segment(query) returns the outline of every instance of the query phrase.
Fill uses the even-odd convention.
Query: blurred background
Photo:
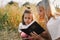
[[[22,16],[24,11],[27,9],[31,10],[31,12],[35,15],[35,18],[34,19],[37,20],[38,23],[41,24],[42,26],[45,26],[43,28],[46,30],[46,24],[50,18],[51,16],[51,9],[50,9],[51,7],[50,6],[51,3],[53,5],[52,10],[54,10],[60,13],[60,0],[0,0],[0,40],[21,40],[20,36],[19,36],[19,33],[18,33],[18,26],[19,26],[19,24],[22,21]],[[42,18],[43,19],[43,21],[42,20],[41,21],[39,20],[39,14],[38,13],[39,13],[39,9],[41,5],[41,7],[44,7],[45,12],[43,16],[46,16]],[[54,7],[54,8],[53,8]],[[41,16],[41,15],[40,15]],[[40,22],[39,22],[40,21]]]

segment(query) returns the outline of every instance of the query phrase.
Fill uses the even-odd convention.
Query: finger
[[[33,34],[37,36],[38,34],[37,33],[33,31]]]
[[[42,37],[39,35],[35,32],[33,32],[34,36],[37,37]]]
[[[33,32],[29,33],[32,35],[30,36],[34,36]]]
[[[33,35],[33,32],[29,33],[32,35]]]

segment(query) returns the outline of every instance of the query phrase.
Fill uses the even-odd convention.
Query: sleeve
[[[57,38],[56,39],[60,38],[60,22],[58,22],[58,27],[57,34]],[[59,21],[60,21],[60,20],[59,19]]]
[[[23,31],[19,30],[22,28],[22,23],[20,23],[18,28],[18,32],[21,33]]]

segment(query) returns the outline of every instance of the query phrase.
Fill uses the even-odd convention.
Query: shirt
[[[54,19],[53,17],[49,20],[47,24],[47,28],[52,38],[52,40],[55,40],[60,37],[60,16],[58,16]]]

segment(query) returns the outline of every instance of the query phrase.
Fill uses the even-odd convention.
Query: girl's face
[[[26,25],[32,22],[33,18],[32,14],[30,13],[25,13],[24,16],[24,21]]]
[[[44,15],[44,9],[42,8],[39,9],[39,14],[40,18],[44,18],[45,13]]]
[[[43,8],[40,8],[39,13],[39,15],[43,16],[44,15],[44,11]]]

